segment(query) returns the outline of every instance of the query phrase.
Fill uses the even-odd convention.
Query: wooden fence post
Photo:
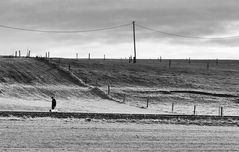
[[[171,66],[171,62],[173,61],[169,60],[169,69]]]
[[[110,95],[110,84],[108,84],[108,95]]]
[[[223,107],[221,107],[221,109],[220,113],[221,111],[220,115],[222,118],[223,114]]]
[[[146,107],[148,108],[149,104],[149,98],[147,98],[147,103]]]
[[[28,50],[27,53],[26,57],[30,57],[30,50]]]
[[[193,112],[195,116],[196,114],[196,105],[194,105],[194,111]]]
[[[172,114],[174,111],[174,103],[172,103]]]

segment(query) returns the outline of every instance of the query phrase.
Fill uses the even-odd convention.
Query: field
[[[169,67],[169,60],[138,60],[136,64],[130,63],[124,59],[111,59],[107,60],[99,59],[71,59],[53,58],[49,59],[43,58],[18,58],[0,57],[0,111],[13,111],[37,112],[41,114],[48,112],[51,106],[51,96],[56,96],[58,112],[100,113],[104,114],[108,113],[141,114],[162,114],[173,115],[172,119],[158,119],[140,120],[93,118],[62,118],[42,117],[32,118],[27,116],[15,117],[16,116],[0,117],[0,151],[7,151],[130,151],[238,151],[239,132],[238,127],[239,123],[238,118],[234,119],[222,117],[206,119],[194,116],[189,120],[176,117],[181,114],[192,115],[195,107],[195,115],[219,115],[219,107],[223,107],[223,116],[239,116],[239,61],[229,60],[219,60],[218,64],[215,60],[190,60],[172,60]],[[147,108],[146,101],[150,102]]]
[[[191,60],[191,63],[187,60],[171,60],[171,64],[169,68],[169,60],[139,60],[136,64],[130,63],[124,59],[111,59],[107,60],[99,59],[93,59],[89,60],[85,59],[71,59],[53,58],[49,59],[39,58],[0,58],[0,83],[1,95],[0,106],[1,110],[21,110],[48,111],[50,106],[50,96],[55,96],[58,103],[57,107],[59,111],[96,112],[136,113],[172,113],[172,102],[174,105],[174,114],[192,114],[194,106],[196,106],[196,114],[203,115],[219,115],[219,106],[223,106],[223,115],[239,115],[238,97],[239,85],[239,61],[233,60],[218,60],[218,64],[215,60]],[[110,85],[110,95],[107,95],[108,90],[108,85]],[[149,107],[146,109],[146,101],[149,100]]]

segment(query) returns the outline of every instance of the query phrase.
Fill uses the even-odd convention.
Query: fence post
[[[221,107],[221,109],[220,113],[221,111],[220,115],[222,118],[223,114],[223,107]]]
[[[172,103],[172,114],[174,110],[174,103]]]
[[[110,95],[110,84],[108,84],[108,95]]]
[[[169,69],[171,66],[171,60],[169,60]]]
[[[193,112],[195,116],[196,114],[196,105],[194,105],[194,111]]]
[[[21,51],[19,49],[19,57],[21,57]]]
[[[68,68],[70,72],[71,68],[70,64],[69,63]]]
[[[30,57],[30,50],[28,50],[27,53],[27,57]]]
[[[147,98],[147,103],[146,107],[148,108],[149,102],[149,98]]]

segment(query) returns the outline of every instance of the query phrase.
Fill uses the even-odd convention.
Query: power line
[[[45,30],[31,29],[25,28],[15,27],[3,25],[0,25],[0,28],[5,28],[9,29],[18,30],[32,32],[36,32],[51,33],[81,33],[92,32],[101,31],[114,29],[119,28],[124,26],[128,26],[132,24],[130,23],[126,24],[123,24],[115,26],[100,28],[92,29],[84,30],[80,30],[64,31],[57,31]]]
[[[0,28],[10,29],[14,30],[18,30],[32,32],[52,33],[64,33],[68,34],[73,33],[81,33],[94,32],[101,31],[110,30],[126,26],[132,25],[132,23],[126,23],[128,24],[123,24],[115,26],[99,28],[94,29],[80,30],[73,30],[69,31],[61,30],[57,31],[51,30],[45,30],[31,29],[18,27],[14,27],[0,24]],[[191,36],[187,35],[183,35],[172,33],[166,32],[159,30],[158,30],[148,27],[135,23],[136,26],[141,28],[144,29],[160,33],[166,35],[178,37],[184,38],[197,39],[218,40],[221,39],[230,39],[239,38],[239,35],[223,37],[210,37],[212,38],[205,37]]]
[[[214,38],[214,40],[219,39],[230,39],[239,38],[239,35],[224,37],[215,37],[209,38],[205,37],[189,36],[183,35],[172,33],[170,33],[158,30],[153,29],[139,24],[137,24],[135,25],[141,28],[156,32],[167,35],[172,36],[180,37],[184,38],[199,39],[204,39],[211,40],[209,39],[213,40]]]

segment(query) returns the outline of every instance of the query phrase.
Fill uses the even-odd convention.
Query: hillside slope
[[[196,89],[219,91],[227,91],[235,93],[239,91],[239,61],[221,60],[217,65],[215,60],[192,60],[190,64],[185,60],[172,60],[170,69],[168,65],[169,61],[164,59],[161,63],[159,60],[140,60],[135,64],[129,64],[127,60],[95,60],[86,60],[82,59],[78,60],[72,59],[53,59],[52,61],[59,65],[68,69],[70,65],[70,70],[78,77],[79,77],[87,83],[92,85],[105,86],[109,83],[113,86],[118,87],[150,87],[165,88]],[[209,64],[209,68],[207,70],[207,63]]]
[[[106,95],[102,91],[84,83],[81,79],[74,75],[73,73],[54,63],[49,60],[42,58],[1,58],[0,63],[0,80],[1,94],[2,96],[22,98],[31,97],[45,97],[56,96],[59,98],[63,98],[78,97],[83,95],[89,96],[90,93],[93,96],[98,96],[107,99],[111,99]],[[88,90],[88,95],[86,94]]]
[[[96,59],[92,60],[80,59],[71,59],[53,58],[49,59],[39,58],[0,58],[0,97],[4,98],[2,105],[12,101],[20,107],[24,104],[33,106],[37,103],[36,109],[44,107],[49,100],[50,96],[56,96],[62,107],[73,110],[86,112],[94,109],[95,113],[100,106],[101,111],[112,111],[112,109],[118,109],[119,105],[113,105],[106,99],[113,99],[122,102],[126,105],[145,109],[145,100],[150,99],[151,109],[158,112],[167,112],[172,102],[182,106],[184,109],[193,105],[207,106],[208,110],[202,109],[203,112],[211,113],[217,111],[214,107],[223,106],[230,108],[238,108],[239,76],[239,61],[221,61],[217,64],[212,60],[192,60],[190,64],[185,60],[173,60],[170,68],[167,60],[160,61],[158,60],[138,60],[137,64],[128,63],[128,60],[106,60]],[[106,95],[107,89],[109,83],[111,87],[110,96]],[[4,109],[14,109],[9,103]],[[19,101],[24,99],[24,103]],[[213,108],[210,112],[208,109]],[[18,104],[14,102],[18,100]],[[94,88],[96,85],[98,89]]]
[[[14,84],[16,83],[33,85],[44,84],[59,85],[57,84],[64,85],[75,85],[74,81],[70,78],[68,74],[65,73],[46,63],[40,61],[34,58],[1,58],[0,61],[0,83]]]
[[[159,112],[170,112],[172,103],[178,106],[175,111],[179,113],[191,113],[194,105],[199,106],[198,111],[203,114],[218,114],[218,107],[222,106],[227,109],[228,114],[234,114],[238,113],[239,93],[239,61],[235,60],[219,60],[218,64],[215,60],[191,60],[190,64],[187,60],[171,60],[171,65],[169,68],[169,60],[148,60],[138,60],[136,64],[130,63],[126,60],[122,59],[116,60],[90,59],[92,60],[82,59],[52,59],[52,62],[71,71],[75,75],[88,84],[99,87],[106,92],[109,83],[111,87],[111,96],[116,99],[123,101],[127,104],[141,108],[145,108],[146,99],[150,101],[150,109]]]

